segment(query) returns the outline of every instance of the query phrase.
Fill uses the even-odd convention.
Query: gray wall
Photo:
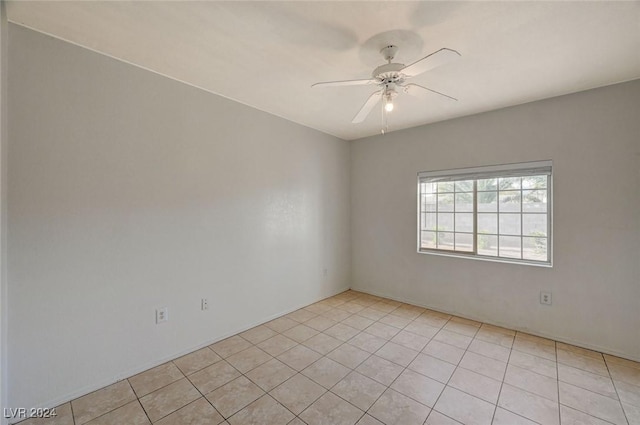
[[[546,336],[638,360],[640,356],[640,315],[638,309],[640,288],[640,80],[365,139],[353,142],[351,153],[352,272],[353,288],[419,304],[470,318]],[[554,160],[554,268],[548,268],[480,261],[421,254],[416,253],[416,173],[424,171],[541,160]],[[553,306],[544,306],[539,303],[540,290],[553,292]]]
[[[349,218],[349,146],[346,142],[15,25],[9,25],[9,184],[8,188],[9,302],[9,406],[54,405],[286,312],[348,288],[350,275]],[[169,322],[155,325],[156,307],[168,306]],[[209,299],[209,311],[200,311],[200,298]]]

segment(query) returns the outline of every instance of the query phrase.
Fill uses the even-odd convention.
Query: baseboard
[[[610,348],[586,343],[568,338],[536,331],[534,330],[515,327],[511,324],[494,321],[487,321],[486,319],[470,316],[463,313],[452,311],[448,311],[439,307],[430,305],[417,303],[415,300],[409,300],[405,298],[395,296],[357,287],[351,287],[352,290],[401,302],[425,308],[447,314],[453,315],[467,319],[526,333],[560,342],[599,352],[634,361],[640,362],[640,358],[637,358]]]
[[[113,378],[107,379],[91,385],[81,388],[76,391],[61,396],[39,405],[33,406],[35,408],[49,408],[58,406],[98,390],[165,363],[173,360],[197,350],[205,347],[232,336],[285,315],[314,303],[341,293],[350,289],[349,285],[332,292],[327,295],[315,298],[310,302],[298,305],[294,307],[251,323],[251,324],[235,329],[215,338],[165,357],[161,359],[133,368],[122,373]],[[5,420],[5,422],[0,422],[2,425],[10,423]]]

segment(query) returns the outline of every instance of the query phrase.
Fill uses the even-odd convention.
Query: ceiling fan
[[[432,89],[413,83],[406,83],[407,80],[461,56],[457,51],[446,48],[442,48],[407,66],[403,64],[392,62],[398,50],[396,45],[388,45],[380,51],[387,63],[375,68],[370,79],[321,82],[311,85],[315,87],[346,86],[357,85],[377,85],[378,90],[372,93],[353,119],[351,123],[361,123],[379,102],[383,102],[383,112],[391,112],[394,108],[394,100],[400,91],[411,94],[428,91],[452,100],[457,99]]]

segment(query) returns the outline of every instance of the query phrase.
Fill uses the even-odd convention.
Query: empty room
[[[0,1],[0,425],[561,425],[640,425],[640,1],[384,1],[149,1]]]

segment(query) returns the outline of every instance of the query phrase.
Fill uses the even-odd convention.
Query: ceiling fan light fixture
[[[385,100],[385,103],[384,108],[386,112],[392,112],[394,108],[394,105],[390,97]]]

